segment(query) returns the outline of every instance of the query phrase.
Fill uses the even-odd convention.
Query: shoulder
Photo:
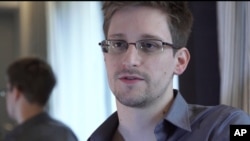
[[[242,110],[241,109],[226,105],[224,105],[220,104],[222,105],[212,106],[193,105],[189,105],[189,109],[191,117],[195,120],[200,119],[209,120],[213,120],[223,122],[227,122],[231,124],[250,124],[250,118],[249,114]]]
[[[46,121],[42,123],[41,121],[40,127],[41,129],[47,132],[53,132],[57,134],[51,136],[60,136],[65,138],[61,138],[64,140],[67,141],[77,141],[77,138],[75,134],[71,128],[69,126],[62,122],[56,119],[49,117]],[[70,140],[67,138],[71,138]]]
[[[233,124],[250,124],[250,118],[249,114],[244,111],[241,109],[226,105],[217,105],[219,106],[215,106],[212,108],[211,109],[212,112],[210,112],[214,114],[212,115],[217,115],[218,120],[220,120],[224,122],[224,123]]]
[[[212,118],[215,117],[216,119],[217,120],[230,123],[241,124],[250,124],[250,118],[249,114],[244,111],[241,109],[234,107],[226,105],[218,105],[216,106],[212,106],[207,109],[207,116]]]
[[[47,114],[43,113],[31,119],[25,123],[17,127],[11,132],[10,133],[7,138],[10,140],[27,141],[31,140],[42,141],[78,141],[77,137],[71,129],[67,125],[62,122],[51,117]]]
[[[233,125],[250,125],[250,118],[249,114],[242,110],[241,109],[230,106],[225,105],[209,106],[193,105],[189,105],[190,117],[190,121],[192,125],[192,130],[193,132],[197,131],[200,132],[200,131],[204,134],[204,138],[206,137],[210,140],[217,140],[215,141],[222,140],[229,140],[230,134],[229,136],[230,130],[230,126]]]
[[[78,140],[77,137],[71,128],[67,125],[61,121],[57,120],[58,119],[53,118],[47,114],[48,115],[43,116],[42,118],[42,115],[38,121],[37,119],[37,121],[32,128],[33,132],[38,132],[39,139],[42,139],[48,141],[56,140],[65,141],[76,141]]]

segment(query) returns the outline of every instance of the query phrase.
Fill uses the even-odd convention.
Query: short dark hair
[[[179,48],[186,46],[189,36],[193,22],[193,17],[187,2],[179,1],[178,2],[174,1],[106,1],[102,3],[102,7],[104,18],[103,28],[106,39],[108,37],[107,36],[111,19],[115,12],[124,7],[131,6],[146,6],[155,8],[159,9],[166,14],[168,21],[169,26],[174,45]]]
[[[15,87],[19,90],[22,91],[25,97],[29,102],[38,104],[44,106],[47,102],[54,87],[56,83],[56,79],[51,67],[46,62],[41,59],[34,57],[26,57],[18,59],[11,64],[9,66],[7,69],[7,75],[8,83],[10,84],[11,88]]]

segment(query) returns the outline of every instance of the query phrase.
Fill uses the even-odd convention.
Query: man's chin
[[[121,104],[128,107],[137,108],[135,107],[139,108],[144,106],[145,104],[145,100],[141,98],[136,97],[138,98],[132,97],[127,97],[119,95],[119,96],[116,97],[116,98],[119,102]]]

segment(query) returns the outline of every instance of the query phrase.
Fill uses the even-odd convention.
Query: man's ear
[[[21,95],[21,91],[16,87],[13,87],[12,89],[12,93],[14,96],[15,101],[18,101],[16,100],[20,99]]]
[[[180,49],[176,52],[175,56],[176,60],[176,64],[174,72],[174,74],[179,75],[181,75],[185,70],[189,62],[190,58],[190,54],[187,48],[184,47]]]

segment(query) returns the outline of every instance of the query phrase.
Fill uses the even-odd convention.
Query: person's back
[[[7,69],[6,99],[7,109],[8,114],[12,119],[16,121],[18,125],[11,131],[5,136],[4,141],[79,141],[74,133],[68,126],[61,122],[52,118],[45,110],[45,106],[56,83],[56,79],[53,72],[51,67],[44,61],[38,58],[32,57],[26,57],[17,60],[11,64]]]
[[[71,129],[61,122],[50,117],[47,113],[43,112],[43,113],[37,115],[31,119],[18,126],[11,132],[7,135],[4,141],[77,141],[77,139]]]

